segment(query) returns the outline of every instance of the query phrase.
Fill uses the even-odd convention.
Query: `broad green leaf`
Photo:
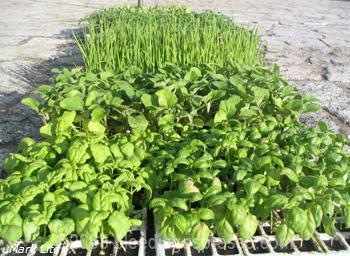
[[[235,182],[243,180],[246,175],[247,175],[247,171],[243,169],[237,169],[239,170],[235,170],[233,174],[233,181],[235,181]]]
[[[90,213],[88,205],[80,205],[72,210],[71,215],[75,223],[75,228],[78,233],[81,233],[89,221],[90,215]]]
[[[284,162],[278,157],[272,156],[272,160],[274,164],[280,167],[284,168]]]
[[[232,195],[231,193],[231,196],[229,192],[220,192],[222,193],[217,193],[213,195],[209,196],[207,204],[208,207],[212,207],[226,203],[227,199],[231,197]]]
[[[158,97],[159,106],[166,107],[166,108],[170,108],[175,106],[177,102],[177,98],[175,94],[170,91],[166,89],[164,89],[157,91],[156,94]]]
[[[258,221],[256,217],[256,216],[249,214],[248,215],[244,221],[244,223],[239,226],[239,235],[244,239],[250,239],[254,234],[255,233],[258,226]]]
[[[106,160],[111,154],[108,146],[107,146],[100,144],[93,144],[89,146],[91,147],[90,148],[93,159],[94,157],[95,162],[99,164],[103,164]]]
[[[131,86],[128,82],[119,80],[120,81],[116,81],[116,85],[124,91],[127,96],[131,99],[135,94],[135,90],[133,86]]]
[[[35,142],[32,138],[26,137],[24,138],[23,138],[19,144],[18,149],[22,151],[26,150],[29,147],[35,144]]]
[[[190,81],[192,82],[197,80],[198,78],[202,76],[200,69],[199,69],[196,67],[191,67],[189,71],[186,74],[184,78],[185,80]]]
[[[109,104],[114,107],[118,108],[122,106],[124,101],[122,98],[118,97],[113,97],[110,102]]]
[[[287,211],[286,214],[286,219],[288,226],[292,227],[295,232],[299,234],[302,234],[307,227],[308,218],[307,217],[307,212],[304,210],[300,208],[295,207]]]
[[[6,173],[10,173],[16,170],[14,169],[19,165],[21,161],[16,157],[16,154],[10,153],[5,159],[3,163],[3,167]]]
[[[24,105],[25,105],[38,112],[39,110],[39,106],[40,106],[39,102],[36,99],[28,97],[29,98],[26,98],[22,99],[21,103]]]
[[[113,72],[109,71],[104,71],[99,73],[101,79],[104,80],[108,81],[108,78],[110,78],[114,76]]]
[[[172,215],[171,220],[175,229],[175,233],[178,240],[181,241],[184,239],[189,230],[188,229],[188,222],[186,218],[181,214],[176,213]]]
[[[116,239],[117,241],[121,241],[126,235],[130,230],[131,226],[131,222],[129,218],[129,217],[126,216],[124,212],[118,211],[114,211],[110,216],[108,219],[108,224],[112,234]]]
[[[303,186],[307,188],[312,187],[327,187],[328,185],[328,181],[326,177],[324,176],[309,175],[301,177],[300,181]]]
[[[220,80],[225,81],[228,79],[222,74],[211,74],[211,77],[215,80]]]
[[[241,108],[239,114],[240,117],[243,118],[250,118],[256,116],[258,115],[256,114],[258,114],[256,110],[251,108],[245,107],[243,108]]]
[[[117,158],[124,158],[123,154],[122,154],[118,145],[119,144],[114,144],[110,146],[110,150],[114,157]]]
[[[240,204],[234,204],[228,211],[227,216],[228,220],[232,226],[240,225],[244,225],[245,222],[248,216],[248,212],[246,208]]]
[[[199,218],[202,220],[209,220],[214,219],[215,216],[213,211],[211,209],[205,208],[200,208],[197,213],[198,213]]]
[[[143,94],[141,97],[141,101],[145,107],[149,107],[156,106],[158,105],[158,101],[157,96],[148,94]]]
[[[188,222],[186,218],[182,215],[178,213],[174,213],[164,221],[160,229],[160,231],[161,235],[167,239],[174,240],[180,242],[185,238],[189,230],[188,229]]]
[[[108,212],[102,212],[92,211],[90,212],[87,205],[81,205],[73,209],[71,213],[72,218],[74,219],[76,230],[81,239],[83,246],[89,251],[93,242],[97,237],[99,231],[103,220],[107,218],[109,214]]]
[[[233,116],[235,114],[236,110],[236,105],[240,102],[241,98],[238,96],[234,95],[227,99],[221,101],[219,106],[219,110],[223,111],[229,117]]]
[[[141,226],[143,222],[141,221],[143,220],[135,219],[130,219],[131,223],[131,224],[133,227],[137,227]]]
[[[76,139],[71,145],[68,150],[67,154],[68,158],[73,164],[84,163],[89,157],[87,153],[87,150],[89,146],[88,142],[83,139]]]
[[[259,169],[265,166],[266,165],[270,164],[272,160],[271,156],[263,156],[261,157],[260,157],[255,160],[255,165],[256,163],[257,168],[259,168]]]
[[[192,124],[197,127],[200,128],[202,128],[204,125],[205,124],[203,120],[199,118],[194,118],[193,123]]]
[[[147,127],[149,123],[143,114],[140,114],[136,116],[129,116],[128,118],[128,122],[131,128],[135,129],[136,128],[142,130],[146,130]]]
[[[23,220],[23,224],[22,226],[24,238],[26,242],[32,241],[36,239],[39,235],[40,227],[42,224],[47,224],[47,222],[44,215],[40,214],[41,213],[33,214],[32,212]]]
[[[76,112],[74,111],[65,111],[62,116],[57,119],[56,133],[57,137],[59,135],[63,135],[70,131],[70,130],[73,126],[73,122],[74,122],[76,116]]]
[[[153,198],[149,204],[149,207],[152,208],[160,208],[165,207],[167,203],[166,199],[160,198],[154,198],[154,200]]]
[[[309,211],[308,210],[306,214],[307,216],[306,221],[306,225],[304,229],[301,233],[299,233],[302,239],[306,240],[310,239],[315,231],[316,227],[316,224],[313,216],[311,212]]]
[[[215,114],[214,121],[214,123],[219,123],[223,121],[227,120],[227,115],[224,111],[220,110]]]
[[[257,140],[261,139],[262,136],[257,128],[253,129],[249,136],[250,140],[255,141],[259,141]],[[279,160],[281,159],[276,158],[278,157],[273,157],[273,161],[275,158]]]
[[[320,110],[321,108],[319,104],[311,103],[307,103],[303,105],[303,111],[307,113],[310,112],[316,112]]]
[[[106,115],[106,112],[104,108],[99,106],[95,108],[94,108],[91,114],[91,117],[92,121],[96,122],[100,122]]]
[[[210,232],[210,230],[208,226],[203,222],[199,222],[192,228],[191,233],[191,240],[194,246],[194,248],[198,250],[199,251],[203,250],[206,246],[209,238]]]
[[[128,158],[132,157],[134,153],[134,150],[135,148],[133,144],[129,142],[126,143],[120,146],[120,150],[123,155]]]
[[[68,150],[69,146],[69,141],[66,136],[58,136],[55,140],[54,145],[52,146],[58,154],[62,154],[66,152]]]
[[[262,87],[253,86],[251,90],[252,90],[253,94],[256,98],[265,98],[269,97],[270,94],[268,89],[260,88]]]
[[[267,185],[273,187],[278,186],[281,182],[281,173],[279,169],[277,168],[270,168],[267,172]]]
[[[63,220],[58,219],[54,219],[49,222],[48,227],[50,231],[50,234],[48,238],[44,240],[44,243],[40,245],[40,249],[44,251],[47,251],[54,246],[55,246],[66,239],[70,234],[74,232],[75,226],[74,222],[72,219],[68,218],[64,218]]]
[[[303,108],[303,104],[302,100],[296,99],[294,100],[292,100],[287,103],[286,104],[286,108],[291,110],[292,111],[297,112],[301,112]]]
[[[210,171],[204,170],[202,170],[198,172],[196,176],[196,178],[207,179],[213,179],[213,175]]]
[[[205,153],[205,154],[196,160],[195,160],[193,164],[193,168],[200,169],[207,169],[211,167],[211,162],[213,161],[213,157],[208,153]]]
[[[92,206],[93,210],[98,211],[108,212],[112,212],[113,210],[112,204],[113,202],[112,198],[113,196],[111,192],[100,189],[95,193],[95,194],[92,201]]]
[[[22,236],[22,220],[21,216],[17,213],[13,211],[9,210],[5,210],[0,213],[0,237],[4,239],[11,244],[16,241],[20,239]]]
[[[84,78],[85,78],[86,81],[96,81],[97,79],[97,75],[91,72],[87,72]]]
[[[89,93],[86,98],[85,105],[87,107],[91,106],[101,95],[101,92],[97,90],[94,90],[90,92]]]
[[[310,209],[311,212],[313,216],[315,221],[316,227],[320,226],[323,216],[322,206],[321,208],[321,206],[317,204],[313,204]]]
[[[323,216],[325,217],[322,220],[322,225],[324,229],[327,234],[333,237],[335,235],[336,231],[335,226],[335,221],[337,221],[333,218],[327,216]]]
[[[173,114],[168,114],[161,116],[158,121],[158,125],[160,125],[173,124],[174,122],[174,120],[175,118]]]
[[[169,217],[165,217],[165,219],[161,222],[159,230],[161,236],[165,239],[170,240],[177,241],[177,238],[175,232],[175,228],[172,223],[170,218]]]
[[[216,230],[219,237],[223,239],[224,243],[226,244],[230,242],[234,239],[234,232],[232,227],[228,221],[227,222],[226,218],[222,218],[222,219],[216,222],[215,225]]]
[[[318,125],[319,125],[320,130],[325,133],[327,133],[329,129],[327,123],[323,121],[319,121]]]
[[[79,166],[76,172],[77,172],[78,177],[86,183],[90,183],[94,181],[95,180],[97,175],[96,172],[92,166],[88,164],[84,164],[80,166]]]
[[[83,110],[84,106],[84,101],[82,96],[73,96],[75,97],[66,98],[62,100],[59,104],[61,108],[66,109],[72,111]]]
[[[288,168],[283,168],[281,172],[282,174],[287,176],[291,181],[297,183],[299,181],[298,176],[294,171]]]
[[[40,128],[40,134],[45,138],[50,138],[54,135],[53,132],[54,132],[53,129],[53,123],[48,123],[44,125]]]
[[[179,191],[184,194],[197,193],[199,192],[199,190],[194,184],[192,181],[182,181],[181,183],[180,181],[179,187]]]
[[[189,210],[188,209],[188,206],[185,199],[179,198],[171,198],[169,202],[172,207],[176,207],[181,209],[185,211]]]
[[[307,240],[312,236],[315,231],[316,227],[316,223],[313,214],[308,210],[306,211],[300,208],[294,207],[286,213],[286,219],[288,226],[290,226],[295,232],[299,234],[302,239]]]
[[[246,92],[245,85],[244,87],[245,82],[239,75],[235,75],[231,77],[230,78],[230,82],[241,94],[245,94]]]
[[[124,211],[129,211],[130,209],[130,207],[132,207],[130,199],[124,191],[122,192],[115,193],[111,195],[111,199],[116,205],[119,210]]]
[[[265,202],[262,203],[258,208],[259,214],[262,215],[263,218],[265,218],[270,214],[271,210],[278,208],[282,208],[284,205],[288,203],[288,197],[282,194],[275,194],[268,197]]]
[[[38,87],[35,91],[36,92],[40,95],[45,95],[50,92],[53,87],[51,86],[46,85],[42,85]]]
[[[60,205],[66,202],[68,202],[70,201],[69,194],[65,189],[58,189],[54,192],[48,192],[44,195],[43,200],[43,201],[48,202],[53,202],[58,205]]]
[[[244,186],[245,189],[248,195],[248,196],[252,196],[259,191],[259,190],[262,185],[262,184],[257,181],[251,180],[249,180]]]
[[[94,121],[89,121],[88,124],[88,130],[93,133],[98,135],[102,135],[104,134],[106,129],[105,126],[98,122]]]
[[[277,242],[280,247],[284,247],[288,245],[293,239],[294,235],[294,231],[285,224],[280,224],[276,231],[276,238]]]
[[[276,106],[280,108],[282,108],[283,104],[283,100],[280,98],[273,98],[273,101]]]

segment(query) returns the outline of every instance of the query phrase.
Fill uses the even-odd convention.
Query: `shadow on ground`
[[[50,79],[54,74],[50,71],[54,68],[61,69],[65,67],[69,69],[78,66],[82,66],[83,64],[79,50],[75,43],[73,33],[79,36],[83,35],[81,29],[77,29],[73,30],[69,29],[70,30],[63,30],[56,36],[67,39],[68,43],[58,46],[57,50],[60,54],[42,62],[31,66],[20,69],[17,75],[17,77],[21,79],[30,85],[33,89],[37,87],[42,84],[50,84]]]

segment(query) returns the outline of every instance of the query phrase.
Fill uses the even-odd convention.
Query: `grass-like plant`
[[[119,70],[131,65],[137,66],[145,70],[154,70],[169,62],[180,66],[187,65],[210,64],[214,66],[225,66],[231,62],[252,66],[262,64],[262,56],[259,47],[260,41],[256,30],[249,30],[237,25],[230,19],[222,15],[211,12],[195,13],[183,7],[155,7],[149,8],[121,7],[97,11],[88,18],[88,23],[84,30],[83,38],[77,38],[77,42],[88,70],[108,69]]]

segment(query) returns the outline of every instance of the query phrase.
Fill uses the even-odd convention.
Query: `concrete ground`
[[[336,132],[350,135],[350,1],[318,0],[266,0],[262,1],[246,0],[179,0],[175,1],[157,0],[143,0],[145,5],[160,4],[181,4],[186,5],[197,11],[210,10],[216,11],[232,17],[239,23],[249,27],[258,26],[262,38],[266,43],[266,55],[268,62],[279,64],[286,79],[296,86],[304,93],[315,95],[324,109],[322,113],[313,114],[303,118],[309,125],[315,125],[319,119],[327,121]],[[49,82],[50,70],[54,67],[81,65],[81,59],[72,39],[72,30],[78,27],[79,19],[101,7],[126,4],[131,5],[138,1],[101,0],[8,0],[0,2],[0,163],[7,153],[14,150],[19,140],[25,136],[38,137],[38,129],[41,125],[40,119],[31,111],[19,103],[21,99],[41,84]]]

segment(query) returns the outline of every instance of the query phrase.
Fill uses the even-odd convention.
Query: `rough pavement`
[[[350,61],[350,1],[312,0],[266,0],[262,1],[246,0],[186,0],[167,1],[163,0],[144,0],[145,5],[160,4],[181,4],[186,5],[197,11],[213,10],[234,18],[237,22],[249,27],[257,26],[263,39],[266,43],[266,55],[268,62],[279,64],[286,79],[297,86],[302,92],[315,95],[324,109],[324,112],[304,117],[305,122],[314,125],[319,119],[327,120],[335,131],[348,135],[350,134]],[[72,29],[76,29],[81,18],[99,8],[106,6],[136,3],[138,1],[102,0],[8,0],[0,2],[0,163],[5,155],[14,149],[18,141],[25,136],[38,137],[38,129],[41,124],[40,119],[32,112],[19,104],[20,100],[40,84],[49,82],[50,70],[54,67],[81,65],[79,54],[72,40]]]

